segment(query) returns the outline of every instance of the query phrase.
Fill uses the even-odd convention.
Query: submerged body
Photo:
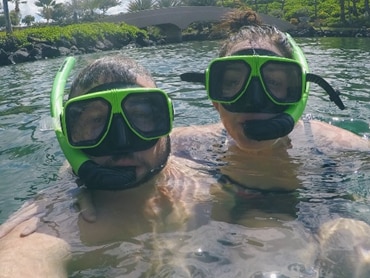
[[[315,120],[300,121],[288,136],[276,139],[273,143],[269,142],[265,147],[264,142],[252,141],[249,148],[241,149],[239,145],[225,130],[221,123],[207,126],[196,126],[175,128],[172,134],[173,148],[173,155],[178,156],[199,162],[209,166],[207,170],[219,171],[219,174],[226,176],[237,184],[248,189],[252,189],[272,191],[291,191],[303,187],[298,177],[304,173],[298,169],[301,167],[307,167],[307,159],[312,155],[312,162],[338,157],[347,152],[367,153],[370,149],[369,141],[350,132],[327,123]],[[258,144],[259,148],[255,148],[252,144]],[[323,165],[317,165],[318,169]]]
[[[42,261],[40,268],[36,269],[33,274],[26,272],[29,277],[45,277],[46,274],[55,272],[56,277],[67,277],[67,264],[70,272],[77,267],[81,271],[81,266],[75,266],[75,260],[86,265],[91,265],[91,271],[105,267],[101,259],[101,253],[96,251],[96,256],[92,255],[92,250],[97,250],[105,246],[114,245],[134,241],[138,237],[148,235],[155,241],[156,237],[163,233],[177,232],[181,233],[198,228],[209,221],[207,210],[197,206],[202,202],[207,208],[210,201],[206,185],[211,183],[208,176],[183,166],[184,162],[180,159],[170,159],[168,165],[157,175],[139,187],[123,191],[96,191],[76,190],[73,175],[65,169],[59,174],[64,184],[44,192],[43,196],[27,207],[23,208],[23,213],[32,216],[31,209],[41,215],[39,224],[36,232],[20,239],[19,235],[32,219],[21,223],[6,236],[0,239],[0,255],[1,261],[0,265],[9,271],[0,273],[0,277],[24,277],[24,270],[31,268],[36,258]],[[94,221],[90,222],[81,213],[77,207],[70,206],[72,201],[77,198],[79,206],[83,209],[87,209],[85,201],[94,206]],[[152,252],[166,246],[158,246],[154,244]],[[22,249],[12,250],[18,244],[22,245]],[[203,178],[203,187],[198,185]],[[22,217],[22,212],[18,213],[17,217]],[[33,246],[36,242],[44,243]],[[27,253],[31,248],[34,253]],[[68,258],[70,263],[65,264]],[[112,264],[115,261],[112,256]]]
[[[44,213],[37,232],[24,238],[19,238],[19,233],[28,222],[23,223],[12,231],[10,235],[0,240],[0,269],[33,269],[35,274],[14,272],[7,276],[5,272],[0,273],[0,277],[29,277],[43,277],[45,273],[52,273],[57,277],[73,277],[77,275],[101,275],[107,277],[126,275],[133,277],[159,277],[170,276],[193,277],[197,274],[207,277],[259,277],[263,275],[284,275],[288,277],[321,277],[322,272],[340,277],[339,273],[357,270],[357,277],[367,277],[369,269],[366,250],[367,234],[370,230],[366,224],[355,220],[341,219],[329,221],[314,234],[297,219],[297,195],[290,192],[281,192],[269,195],[241,195],[231,191],[204,172],[207,166],[172,156],[169,163],[153,181],[157,184],[153,189],[146,186],[120,192],[96,192],[91,196],[87,191],[78,196],[80,204],[87,195],[93,201],[96,218],[94,222],[86,221],[78,209],[71,207],[71,192],[66,196],[61,193],[74,188],[73,177],[69,171],[60,175],[64,184],[37,201],[43,206]],[[34,258],[43,261],[40,268],[34,269]],[[20,243],[22,248],[14,249]],[[204,153],[198,151],[198,157]]]
[[[45,239],[49,246],[56,245],[62,256],[49,256],[50,251],[40,245],[36,252],[35,260],[44,260],[44,270],[71,276],[95,276],[116,277],[126,275],[133,277],[299,277],[340,277],[341,273],[350,273],[358,277],[368,277],[369,271],[365,245],[369,229],[365,223],[356,220],[340,219],[340,215],[327,213],[322,218],[319,210],[327,208],[319,197],[348,198],[346,188],[337,186],[345,179],[351,180],[350,174],[363,166],[353,163],[350,154],[353,149],[368,152],[368,143],[355,135],[326,124],[313,121],[303,124],[299,122],[289,135],[269,140],[253,140],[246,131],[245,122],[264,121],[278,117],[282,107],[268,111],[255,111],[253,104],[246,108],[240,105],[213,103],[220,114],[223,125],[192,127],[174,130],[172,141],[173,155],[162,169],[163,163],[153,163],[150,156],[140,162],[150,162],[149,168],[127,158],[127,153],[111,157],[93,157],[94,161],[107,168],[135,166],[135,174],[142,184],[138,187],[119,192],[82,191],[79,201],[81,211],[71,207],[72,197],[57,199],[58,194],[52,194],[41,223],[35,235]],[[285,51],[262,38],[250,37],[249,41],[237,43],[228,50],[227,46],[224,55],[243,55],[242,51],[250,49],[254,53],[264,49],[263,55],[287,56]],[[19,258],[16,253],[8,256],[11,249],[0,249],[0,256],[23,269],[31,269],[34,263],[31,257]],[[23,244],[23,248],[34,248],[30,237],[18,238],[20,230],[15,228],[9,235],[0,240],[0,244]],[[91,79],[75,94],[80,95],[94,88],[96,78]],[[103,81],[114,82],[110,77],[115,63],[106,68],[111,74],[100,76],[101,70],[96,71],[98,77],[105,77]],[[249,100],[248,105],[259,99],[257,93],[270,93],[258,86],[254,98]],[[72,255],[66,272],[63,267],[70,251]],[[60,189],[59,194],[73,188],[74,184]],[[141,86],[154,86],[153,82],[139,82]],[[110,135],[98,132],[99,138],[107,139]],[[327,182],[333,185],[328,191],[323,190]],[[161,168],[155,175],[150,175],[153,168]],[[120,94],[122,102],[126,90],[121,88]],[[316,187],[322,189],[316,195],[311,191]],[[61,239],[68,243],[70,250],[60,243]],[[101,150],[111,150],[108,143]],[[112,126],[117,123],[111,120],[108,125]],[[315,222],[317,226],[311,225],[309,221]]]

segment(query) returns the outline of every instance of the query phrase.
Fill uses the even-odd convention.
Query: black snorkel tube
[[[337,106],[339,108],[342,110],[346,109],[342,101],[339,96],[340,94],[341,93],[337,90],[334,90],[332,86],[325,80],[321,77],[317,75],[311,73],[307,73],[306,77],[306,81],[315,83],[325,90],[329,96],[329,99],[334,102]]]
[[[61,118],[63,114],[63,99],[66,82],[71,71],[75,63],[75,57],[67,57],[59,69],[54,80],[50,101],[51,101],[51,114],[53,121],[54,130],[61,148],[66,158],[70,164],[75,174],[77,174],[83,183],[88,189],[105,190],[122,190],[131,188],[136,186],[136,172],[135,167],[105,168],[89,159],[89,157],[79,149],[72,148],[68,143],[65,135],[62,129]]]

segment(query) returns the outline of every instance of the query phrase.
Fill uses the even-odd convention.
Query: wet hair
[[[275,26],[262,24],[262,23],[257,13],[249,9],[236,9],[229,12],[222,18],[221,22],[217,25],[216,29],[220,30],[221,29],[229,34],[227,39],[224,40],[219,51],[219,57],[225,57],[231,47],[240,42],[247,41],[252,45],[258,44],[259,42],[268,43],[275,46],[280,50],[284,57],[292,58],[292,49],[285,34],[277,28]]]
[[[69,99],[85,93],[89,91],[90,89],[100,85],[108,83],[137,84],[137,77],[139,76],[155,84],[155,82],[150,72],[134,60],[130,58],[119,55],[114,55],[101,58],[91,63],[80,72],[74,80],[71,85]]]

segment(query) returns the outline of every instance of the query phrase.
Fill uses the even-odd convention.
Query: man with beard
[[[185,230],[198,224],[188,222],[189,213],[193,208],[191,202],[198,193],[195,180],[199,180],[199,174],[185,167],[181,162],[170,157],[171,146],[169,134],[172,128],[173,116],[173,108],[171,100],[162,90],[158,89],[150,73],[143,67],[131,59],[117,55],[99,59],[91,63],[81,71],[72,83],[68,100],[62,104],[66,81],[74,63],[74,58],[69,57],[58,71],[51,96],[51,112],[55,124],[54,128],[60,145],[77,179],[79,187],[79,212],[68,211],[70,200],[61,204],[54,200],[43,208],[34,203],[26,206],[3,225],[2,230],[5,235],[0,241],[0,277],[65,277],[67,273],[65,265],[75,250],[70,242],[79,242],[86,246],[128,239],[141,234]],[[57,211],[62,211],[66,216],[62,219]],[[48,211],[48,205],[54,209]],[[36,214],[42,212],[42,217]],[[39,222],[36,226],[35,219]]]

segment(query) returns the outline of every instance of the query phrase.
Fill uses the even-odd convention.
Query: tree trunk
[[[352,0],[352,5],[353,3],[352,8],[352,13],[357,19],[359,15],[358,12],[357,7],[356,0]]]
[[[12,32],[12,28],[10,18],[8,4],[8,0],[3,0],[3,7],[5,20],[6,26],[6,32],[7,34],[11,34]]]
[[[345,17],[345,0],[341,0],[339,1],[340,3],[340,19],[342,23],[345,23],[346,22]]]
[[[365,0],[365,6],[364,4],[365,8],[365,13],[366,11],[369,16],[370,13],[369,0]]]

